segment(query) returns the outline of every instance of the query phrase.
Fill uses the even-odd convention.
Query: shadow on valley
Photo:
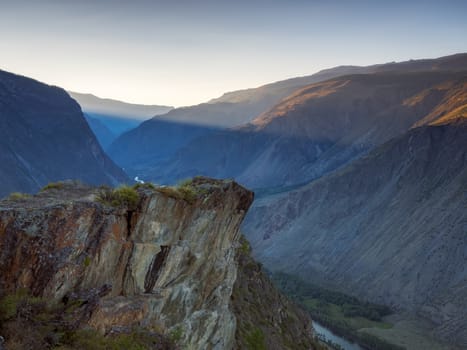
[[[144,123],[150,123],[160,137],[148,136],[142,132],[139,145],[128,142],[115,143],[110,147],[109,154],[132,177],[138,176],[142,180],[165,184],[173,184],[183,179],[199,176],[205,176],[217,178],[232,178],[264,194],[289,189],[310,181],[338,168],[353,159],[362,155],[369,149],[369,145],[343,144],[323,137],[312,139],[305,136],[283,135],[279,133],[258,131],[251,124],[241,128],[222,130],[203,126],[152,120]],[[131,138],[128,132],[122,136],[120,141]],[[142,147],[138,154],[137,147]]]
[[[118,138],[109,148],[109,155],[133,177],[165,184],[172,184],[182,179],[199,175],[221,178],[233,178],[250,188],[263,190],[294,186],[316,179],[367,153],[371,149],[405,133],[412,128],[435,122],[441,111],[449,112],[460,106],[461,101],[458,97],[465,93],[466,72],[435,71],[431,72],[390,72],[370,74],[347,75],[302,87],[270,109],[263,112],[240,126],[220,125],[217,119],[238,117],[244,109],[252,112],[242,103],[205,104],[172,111],[166,115],[149,120]],[[188,123],[190,112],[203,122]]]

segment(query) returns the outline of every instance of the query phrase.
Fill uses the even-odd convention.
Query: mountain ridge
[[[112,162],[102,150],[84,118],[78,104],[61,88],[46,85],[35,80],[0,70],[0,156],[2,164],[0,175],[2,182],[0,186],[0,196],[16,191],[25,192],[35,192],[50,182],[72,178],[95,184],[105,183],[115,185],[128,180],[124,172]]]
[[[90,93],[81,93],[72,91],[68,91],[71,97],[77,101],[85,112],[96,114],[113,115],[119,117],[124,117],[142,120],[152,117],[159,114],[164,114],[174,108],[171,106],[144,104],[131,103],[109,98],[103,98]]]
[[[268,111],[260,115],[247,125],[227,130],[221,130],[193,140],[177,152],[171,159],[145,174],[148,179],[167,182],[199,174],[228,178],[233,177],[242,183],[253,188],[292,186],[318,177],[339,167],[364,154],[376,146],[407,131],[425,118],[427,123],[436,121],[437,115],[461,108],[466,98],[466,84],[467,72],[428,72],[388,73],[381,73],[345,76],[313,84],[298,90]]]
[[[466,322],[462,312],[467,305],[464,291],[467,286],[464,249],[467,245],[465,233],[466,216],[463,210],[467,204],[467,119],[459,118],[448,123],[418,127],[374,149],[367,155],[334,172],[324,176],[296,190],[259,199],[254,205],[242,228],[252,244],[255,255],[268,268],[295,274],[333,288],[402,310],[409,310],[432,321],[435,334],[445,341],[461,347],[467,344]]]

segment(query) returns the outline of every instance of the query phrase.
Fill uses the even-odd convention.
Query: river
[[[337,335],[327,328],[315,321],[312,322],[312,323],[315,330],[317,334],[323,337],[327,340],[329,340],[339,345],[345,350],[364,350],[362,347],[355,343],[349,341]]]

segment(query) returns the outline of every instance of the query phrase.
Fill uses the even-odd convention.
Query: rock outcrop
[[[182,189],[145,186],[138,188],[139,201],[135,207],[114,207],[103,204],[99,190],[74,184],[62,184],[61,189],[50,189],[33,197],[0,202],[0,289],[7,293],[22,289],[30,290],[33,295],[65,302],[87,299],[87,306],[80,322],[106,334],[116,329],[136,327],[155,329],[167,335],[176,334],[179,342],[192,349],[229,349],[234,348],[237,319],[242,315],[235,315],[231,305],[232,290],[237,276],[236,252],[238,248],[239,226],[253,200],[253,193],[233,182],[198,178]]]
[[[229,309],[229,299],[236,276],[235,243],[238,239],[238,228],[253,199],[253,194],[234,183],[198,180],[192,187],[201,193],[195,204],[154,191],[140,191],[141,200],[134,211],[107,207],[95,201],[96,192],[89,190],[50,190],[23,202],[3,202],[0,210],[1,284],[2,290],[13,291],[24,287],[35,295],[60,300],[72,293],[94,289],[109,289],[105,297],[98,301],[87,322],[105,333],[118,326],[151,326],[166,330],[180,329],[184,343],[198,349],[227,349],[233,345],[235,330],[235,317]]]
[[[79,179],[87,183],[99,185],[104,184],[115,185],[128,180],[126,175],[103,151],[84,118],[79,105],[63,90],[57,87],[49,86],[31,79],[6,72],[0,70],[0,198],[11,192],[35,192],[50,182],[68,179]]]

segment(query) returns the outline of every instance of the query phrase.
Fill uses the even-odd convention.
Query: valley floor
[[[394,350],[460,350],[460,348],[440,342],[434,333],[434,325],[428,320],[407,312],[401,313],[395,313],[388,307],[363,301],[351,296],[310,283],[293,276],[282,273],[273,273],[272,277],[275,284],[286,294],[307,310],[319,328],[317,332],[338,345],[344,350],[365,349]]]
[[[432,326],[425,320],[406,314],[394,314],[384,318],[384,321],[392,325],[392,327],[379,327],[363,328],[358,331],[371,334],[387,341],[406,348],[408,350],[450,350],[457,349],[451,346],[444,345],[437,341],[432,332]]]

